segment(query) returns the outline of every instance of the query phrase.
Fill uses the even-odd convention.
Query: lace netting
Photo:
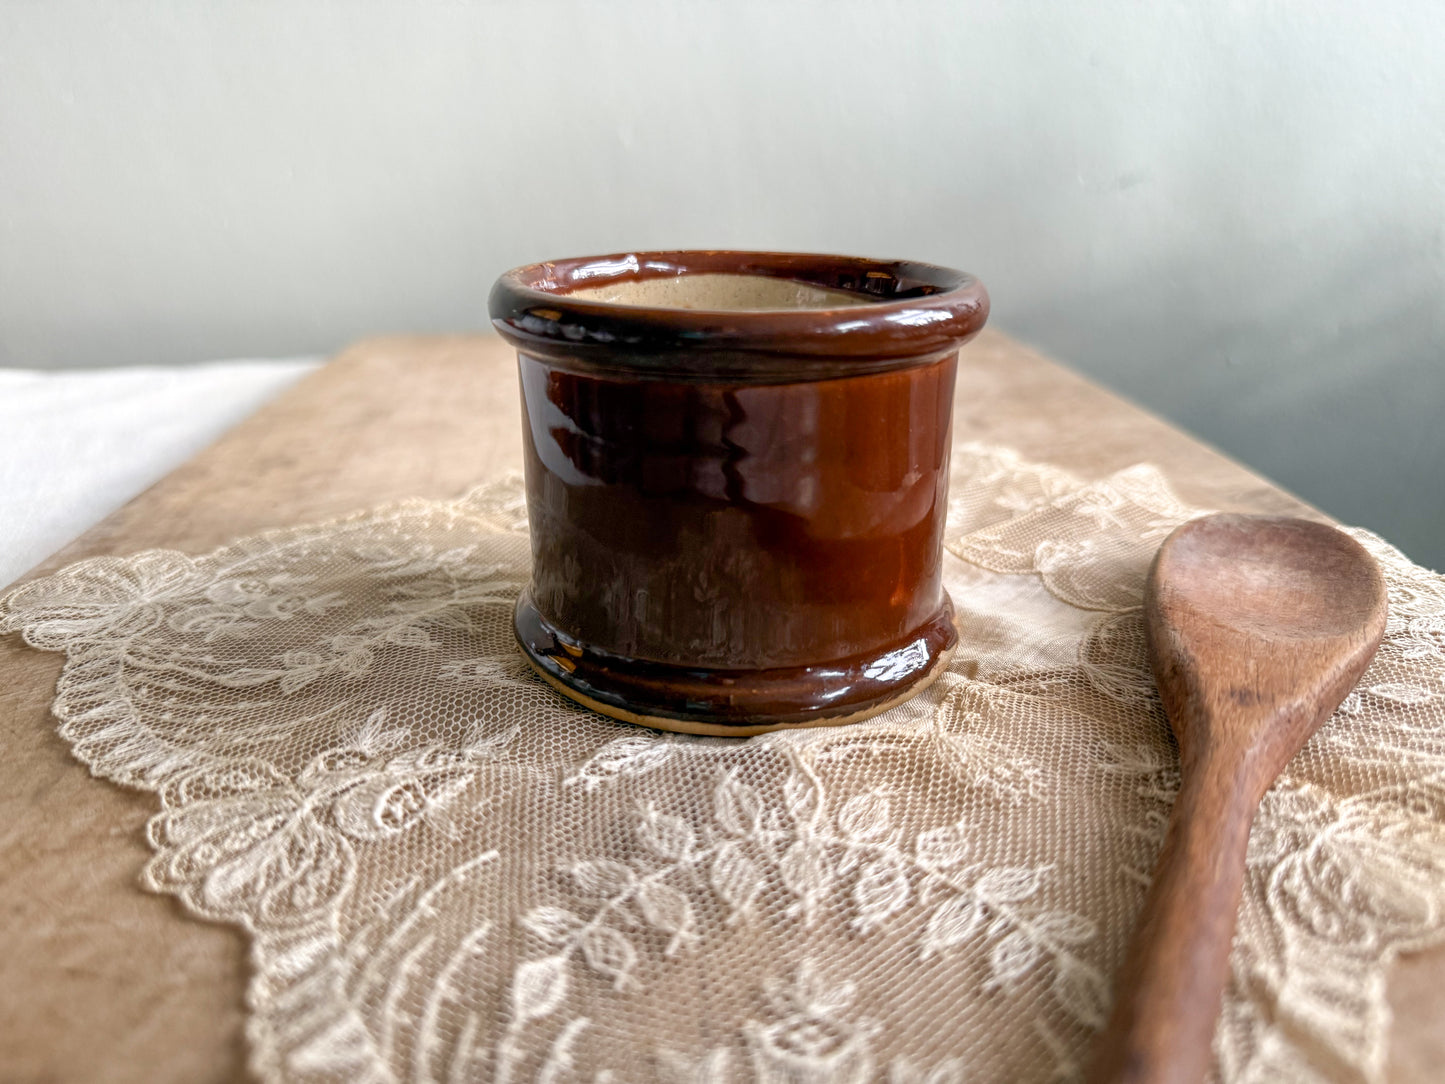
[[[327,523],[249,537],[201,558],[165,551],[83,561],[0,598],[0,628],[68,657],[53,706],[63,735],[94,774],[159,794],[144,884],[179,896],[195,914],[245,926],[254,942],[249,1031],[253,1069],[266,1080],[545,1081],[1042,1081],[1075,1075],[1102,1016],[1177,786],[1176,757],[1145,666],[1139,605],[1143,574],[1160,539],[1199,510],[1181,505],[1157,470],[1142,465],[1091,483],[991,446],[956,447],[946,580],[959,610],[963,645],[949,672],[921,697],[863,724],[734,740],[657,734],[584,712],[532,677],[510,640],[510,608],[527,575],[526,513],[518,478],[503,477],[453,502],[409,501]],[[1393,611],[1385,645],[1362,682],[1269,794],[1251,837],[1248,879],[1216,1050],[1221,1081],[1378,1079],[1388,1024],[1383,972],[1395,952],[1440,941],[1445,895],[1445,583],[1370,534],[1354,531],[1386,569]]]

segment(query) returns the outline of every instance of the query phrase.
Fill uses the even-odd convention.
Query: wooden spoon
[[[1181,753],[1181,785],[1131,949],[1116,980],[1114,1010],[1096,1049],[1091,1082],[1198,1084],[1207,1070],[1243,880],[1249,828],[1263,795],[1291,758],[1345,697],[1374,655],[1385,630],[1387,605],[1384,578],[1368,553],[1351,538],[1330,526],[1298,519],[1219,514],[1188,522],[1164,541],[1147,578],[1144,607],[1151,665]]]

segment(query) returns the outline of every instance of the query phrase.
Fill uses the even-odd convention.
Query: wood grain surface
[[[146,894],[136,879],[149,854],[142,830],[158,806],[155,796],[92,779],[57,737],[48,710],[62,658],[0,639],[0,949],[0,1079],[6,1082],[133,1081],[226,1081],[244,1079],[245,940],[237,929],[194,920],[172,898]],[[200,553],[260,529],[298,524],[406,496],[447,497],[520,462],[519,410],[513,358],[500,339],[481,337],[380,338],[355,345],[43,564],[34,575],[95,554],[122,554],[156,546]],[[955,409],[955,438],[1002,444],[1093,478],[1144,460],[1162,467],[1184,500],[1211,508],[1319,516],[1289,495],[1174,429],[998,333],[986,332],[962,352]],[[1445,951],[1399,962],[1389,987],[1397,1019],[1389,1079],[1396,1084],[1435,1082],[1445,1061]]]

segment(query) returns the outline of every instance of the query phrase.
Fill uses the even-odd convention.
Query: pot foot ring
[[[517,640],[528,662],[541,677],[568,698],[603,715],[657,729],[703,735],[742,737],[781,729],[843,725],[868,719],[913,697],[930,685],[946,668],[959,640],[948,600],[935,616],[894,648],[817,666],[745,670],[702,669],[636,660],[605,653],[576,642],[546,621],[525,592],[517,605],[514,623]]]

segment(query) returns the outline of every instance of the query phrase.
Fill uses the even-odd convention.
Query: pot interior
[[[719,311],[769,311],[807,309],[832,309],[873,304],[890,299],[824,288],[787,278],[762,275],[700,272],[690,274],[642,279],[627,278],[596,286],[569,290],[565,296],[576,299],[646,307]]]

